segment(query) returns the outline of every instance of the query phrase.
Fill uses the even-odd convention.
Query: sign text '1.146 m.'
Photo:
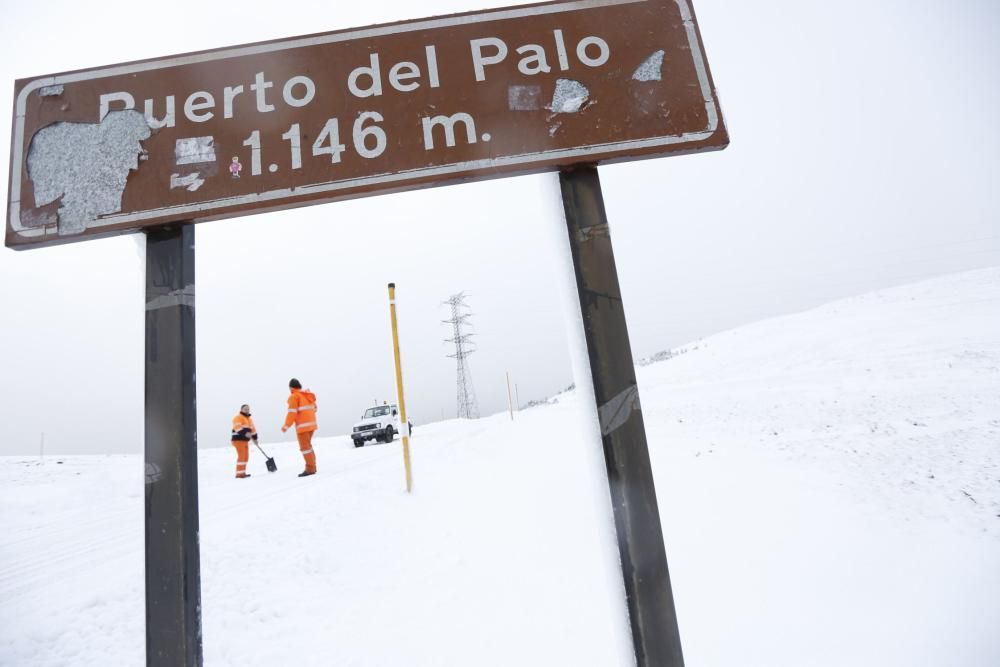
[[[589,164],[724,148],[729,141],[688,0],[572,0],[355,29],[17,81],[7,244],[13,247],[30,247],[124,232],[176,220],[200,221],[440,184]]]

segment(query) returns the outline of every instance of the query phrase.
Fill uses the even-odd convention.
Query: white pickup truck
[[[378,442],[392,442],[396,434],[401,432],[398,405],[383,404],[368,408],[362,416],[360,421],[354,425],[351,436],[355,447],[362,447],[367,440],[374,440]],[[410,431],[412,431],[412,423],[409,423]]]

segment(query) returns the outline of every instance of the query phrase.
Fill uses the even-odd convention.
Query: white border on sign
[[[88,229],[131,222],[138,222],[170,213],[178,215],[203,212],[230,206],[251,204],[364,186],[404,182],[429,176],[445,176],[466,171],[498,166],[526,165],[543,159],[583,157],[597,157],[604,153],[629,148],[643,148],[695,142],[709,138],[718,128],[719,116],[709,83],[704,56],[699,45],[688,0],[674,0],[679,8],[688,36],[690,49],[707,110],[708,123],[704,130],[649,139],[588,145],[580,148],[528,153],[514,156],[474,160],[436,167],[428,167],[243,195],[190,204],[164,207],[131,213],[105,216],[88,224]],[[608,6],[643,3],[651,0],[580,0],[564,4],[490,11],[462,16],[437,18],[399,25],[368,28],[334,34],[287,40],[259,45],[226,49],[209,53],[181,56],[143,63],[119,66],[34,80],[22,89],[16,102],[15,131],[10,187],[9,219],[13,230],[23,237],[33,237],[57,230],[57,225],[27,228],[20,225],[20,180],[22,168],[23,138],[27,95],[42,87],[197,63],[309,46],[430,29],[536,15],[560,13]]]

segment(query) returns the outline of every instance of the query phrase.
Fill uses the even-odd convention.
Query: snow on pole
[[[607,519],[606,528],[600,532],[601,559],[605,564],[608,580],[596,583],[605,592],[607,604],[617,604],[619,624],[611,631],[611,640],[615,642],[619,665],[637,665],[630,624],[630,613],[622,570],[611,494],[604,491],[610,485],[605,459],[582,312],[580,305],[574,265],[570,243],[559,175],[554,173],[538,179],[540,200],[550,202],[551,210],[549,217],[555,224],[551,225],[552,243],[558,251],[555,256],[563,261],[553,274],[556,278],[555,287],[560,291],[564,309],[568,352],[573,373],[581,438],[577,450],[587,461],[588,484],[602,491],[591,496],[592,512]]]
[[[675,603],[668,568],[651,464],[617,270],[597,166],[560,170],[559,179],[587,352],[611,496],[637,667],[684,667]]]
[[[397,318],[395,304],[395,284],[390,282],[388,286],[394,357],[397,389],[397,400],[399,408],[400,426],[403,447],[406,487],[408,494],[412,489],[412,478],[409,448],[409,423],[406,415],[398,336]]]

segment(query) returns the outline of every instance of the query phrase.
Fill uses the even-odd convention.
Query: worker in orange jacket
[[[285,422],[281,430],[285,433],[294,423],[300,449],[305,461],[305,470],[297,476],[303,477],[315,474],[317,470],[316,465],[316,457],[312,447],[312,440],[313,434],[318,428],[316,417],[317,406],[315,394],[308,390],[303,390],[301,383],[294,378],[289,381],[290,394],[287,402],[288,408]]]
[[[251,439],[256,442],[258,437],[251,415],[249,405],[244,404],[237,415],[232,419],[232,430],[231,441],[237,452],[236,478],[246,478],[251,476],[246,471],[249,455],[249,443]]]

